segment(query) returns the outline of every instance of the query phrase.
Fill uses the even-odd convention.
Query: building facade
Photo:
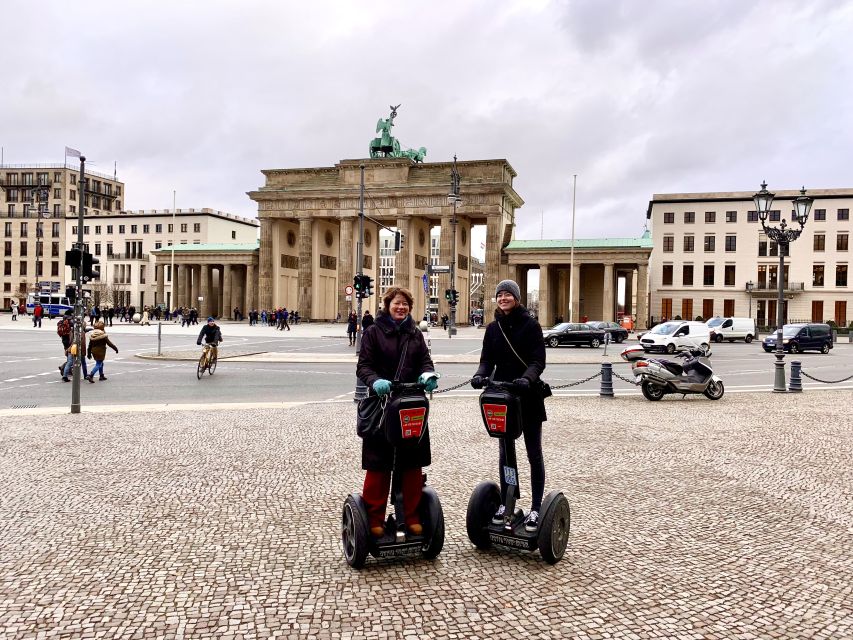
[[[651,224],[653,244],[650,281],[650,316],[655,321],[679,317],[683,319],[708,318],[716,315],[752,317],[759,326],[776,326],[779,249],[763,232],[750,192],[720,192],[716,193],[656,194],[649,203],[647,217]],[[782,276],[785,295],[783,314],[786,322],[805,321],[832,321],[843,327],[850,322],[853,303],[853,290],[849,275],[849,243],[851,231],[850,211],[853,206],[853,189],[808,190],[814,201],[810,217],[800,238],[791,244]],[[776,227],[784,217],[789,226],[799,228],[792,215],[792,200],[801,194],[792,190],[777,192],[768,222]]]
[[[8,310],[11,299],[24,300],[27,294],[43,288],[62,289],[70,276],[64,265],[70,226],[78,214],[79,198],[78,186],[79,170],[72,165],[58,164],[5,165],[0,166],[0,215],[3,219],[3,269],[0,273],[0,286],[2,290],[3,308]],[[126,196],[124,183],[111,176],[87,170],[84,177],[87,183],[83,210],[88,217],[120,211]]]

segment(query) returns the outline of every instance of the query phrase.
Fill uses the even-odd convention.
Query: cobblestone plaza
[[[437,561],[369,562],[364,571],[352,571],[344,562],[339,543],[339,512],[347,492],[359,489],[363,478],[352,403],[315,404],[279,410],[168,412],[3,416],[0,435],[0,638],[511,638],[848,638],[853,636],[853,480],[849,391],[817,391],[799,395],[731,394],[718,402],[671,398],[652,404],[641,398],[550,398],[544,440],[548,489],[563,488],[572,503],[573,527],[565,559],[551,567],[534,554],[475,550],[466,538],[464,520],[469,493],[478,481],[496,477],[496,446],[479,423],[475,398],[434,400],[431,415],[434,464],[427,471],[443,502],[448,538]],[[526,464],[522,464],[522,505],[529,497]]]

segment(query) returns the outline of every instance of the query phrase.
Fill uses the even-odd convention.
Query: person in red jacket
[[[42,319],[44,311],[42,306],[40,303],[36,303],[33,313],[33,324],[34,328],[36,327],[41,328],[42,324]]]

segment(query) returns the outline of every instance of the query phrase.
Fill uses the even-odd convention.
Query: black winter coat
[[[409,315],[399,326],[387,313],[381,312],[376,317],[375,323],[363,332],[356,373],[358,378],[369,388],[369,395],[375,395],[372,386],[377,379],[394,381],[396,372],[401,361],[404,345],[408,344],[397,381],[404,382],[416,382],[421,373],[434,371],[434,366],[422,334]],[[394,459],[394,449],[387,441],[381,430],[376,435],[362,439],[362,469],[376,471],[391,471]],[[428,466],[432,462],[428,427],[418,445],[398,450],[397,465],[401,470]]]
[[[546,366],[546,355],[544,339],[539,323],[533,319],[523,306],[517,306],[506,316],[498,309],[495,313],[495,320],[488,325],[485,332],[479,367],[475,375],[490,377],[494,371],[495,381],[511,382],[520,377],[527,378],[531,383],[531,389],[522,395],[522,405],[523,419],[526,424],[532,421],[547,420],[543,398],[536,390],[536,384]],[[515,355],[501,332],[502,327],[519,358]],[[520,361],[519,356],[527,366]]]

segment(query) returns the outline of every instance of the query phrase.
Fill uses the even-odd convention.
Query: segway
[[[383,425],[385,437],[394,448],[394,460],[390,498],[394,510],[387,516],[382,537],[376,538],[369,532],[369,521],[365,503],[360,493],[350,493],[343,505],[341,537],[345,559],[351,567],[358,569],[363,567],[369,554],[377,558],[421,556],[427,559],[434,559],[442,550],[445,537],[444,517],[438,495],[433,488],[426,486],[426,475],[423,476],[424,485],[419,506],[420,517],[423,530],[422,535],[414,535],[407,531],[405,522],[402,489],[402,472],[396,467],[397,451],[416,445],[427,432],[429,407],[423,384],[392,382],[390,398],[384,408]]]
[[[472,543],[479,549],[484,550],[494,545],[506,548],[532,551],[538,549],[543,559],[550,564],[554,564],[562,558],[567,546],[570,529],[570,505],[561,491],[550,491],[544,497],[540,511],[539,524],[536,531],[530,532],[525,529],[525,514],[522,509],[516,509],[516,500],[520,496],[515,441],[522,433],[522,413],[521,402],[516,385],[491,380],[480,397],[481,414],[488,434],[492,437],[501,439],[505,450],[506,463],[502,470],[507,488],[506,495],[501,496],[499,484],[491,481],[478,483],[469,500],[466,521],[467,534]],[[501,503],[506,507],[502,522],[494,522],[493,518]]]

